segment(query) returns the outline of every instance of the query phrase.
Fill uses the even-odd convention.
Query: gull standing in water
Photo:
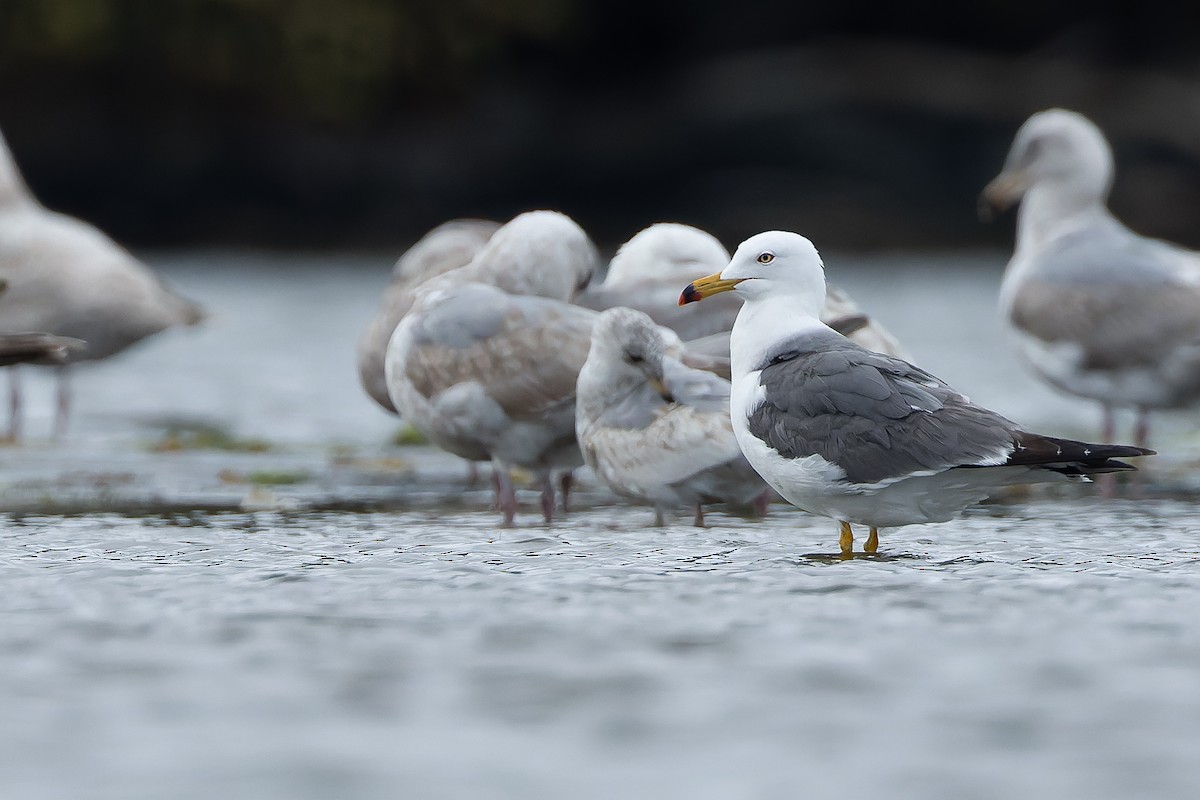
[[[107,358],[152,335],[174,326],[198,324],[205,316],[200,307],[168,288],[154,272],[94,227],[80,220],[45,209],[27,188],[2,136],[0,136],[0,278],[8,285],[0,300],[0,334],[38,331],[83,340],[87,346],[69,349],[58,368],[58,394],[55,435],[66,432],[70,409],[68,369],[77,362]],[[10,439],[21,438],[21,394],[15,368],[10,368]]]
[[[949,520],[999,488],[1014,484],[1077,479],[1133,467],[1113,459],[1153,454],[1140,447],[1092,444],[1032,434],[996,413],[975,404],[936,377],[900,359],[866,350],[819,321],[826,290],[823,262],[811,241],[795,233],[775,231],[753,236],[740,245],[728,266],[687,286],[678,301],[681,305],[733,290],[745,300],[730,336],[733,380],[730,408],[734,432],[745,456],[764,479],[788,501],[804,510],[839,521],[841,553],[852,554],[854,523],[870,527],[865,552],[872,553],[878,549],[878,528]]]
[[[654,505],[656,525],[663,526],[666,510],[682,506],[693,508],[695,526],[704,526],[703,503],[753,504],[761,516],[772,492],[741,454],[729,418],[729,382],[711,373],[689,367],[669,353],[663,329],[641,311],[617,306],[601,313],[592,330],[590,351],[577,380],[576,432],[585,463],[617,494]]]
[[[1112,441],[1115,433],[1115,408],[1136,408],[1135,444],[1148,445],[1150,409],[1186,407],[1200,402],[1200,254],[1132,232],[1105,207],[1115,170],[1112,150],[1098,127],[1079,113],[1052,108],[1033,115],[1018,129],[1002,172],[984,188],[983,199],[1001,210],[1019,201],[1016,244],[1002,281],[1000,303],[1024,357],[1039,376],[1061,391],[1098,401],[1103,409],[1103,440]]]
[[[555,503],[552,478],[560,476],[565,505],[572,471],[583,463],[575,437],[575,382],[586,357],[595,313],[570,302],[588,281],[596,265],[596,250],[585,232],[566,215],[552,211],[532,211],[517,216],[498,230],[469,264],[424,282],[417,290],[412,307],[393,332],[386,355],[386,378],[390,397],[401,416],[436,446],[469,460],[491,460],[505,525],[513,524],[517,503],[509,472],[515,466],[535,472],[541,480],[543,517],[550,521]]]

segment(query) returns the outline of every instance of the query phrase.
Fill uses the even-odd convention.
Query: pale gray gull
[[[719,270],[729,262],[729,254],[717,238],[703,230],[681,223],[659,222],[644,228],[619,247],[609,264],[603,280],[589,286],[575,302],[597,310],[621,306],[634,308],[647,314],[658,324],[671,328],[685,341],[698,343],[693,351],[728,352],[727,338],[741,305],[741,300],[732,294],[713,301],[714,308],[707,314],[699,315],[680,309],[677,302],[680,287],[697,274]],[[907,358],[908,354],[893,334],[864,312],[846,292],[831,285],[820,317],[826,323],[869,349]]]
[[[175,326],[194,325],[205,317],[199,306],[172,290],[148,267],[87,222],[45,209],[27,188],[2,136],[0,136],[0,279],[7,281],[7,290],[0,298],[0,334],[38,331],[86,341],[86,347],[70,348],[58,368],[58,405],[55,428],[57,434],[65,432],[71,405],[67,369],[77,362],[107,358],[152,335]],[[10,437],[19,439],[21,423],[19,386],[15,368],[10,368]]]
[[[397,412],[387,391],[384,365],[387,346],[395,327],[411,306],[415,289],[427,279],[468,264],[499,227],[500,223],[488,220],[463,218],[447,221],[429,231],[400,256],[393,269],[391,281],[385,288],[376,313],[359,340],[357,348],[357,365],[360,381],[366,393],[388,412]]]
[[[1098,127],[1079,113],[1052,108],[1032,115],[1018,130],[1001,173],[984,188],[983,198],[1001,210],[1019,201],[1015,248],[1001,284],[1000,304],[1022,354],[1036,374],[1061,391],[1098,401],[1103,409],[1103,440],[1113,440],[1116,408],[1133,408],[1137,414],[1134,442],[1143,446],[1149,442],[1149,409],[1179,408],[1200,403],[1200,254],[1166,242],[1137,235],[1116,219],[1105,205],[1115,171],[1112,150]]]
[[[733,290],[745,300],[731,333],[732,387],[730,410],[737,441],[750,463],[782,497],[805,511],[839,521],[841,553],[852,554],[852,523],[871,528],[864,550],[872,554],[878,548],[878,528],[947,521],[1001,487],[1032,482],[1083,479],[1093,474],[1134,468],[1114,458],[1153,454],[1144,448],[1070,441],[1029,433],[998,414],[977,405],[938,378],[900,359],[870,351],[832,330],[818,319],[825,295],[824,265],[812,242],[796,233],[771,231],[746,239],[722,272],[701,278],[683,289],[681,305]]]
[[[643,313],[623,306],[602,311],[592,330],[590,351],[577,379],[576,432],[584,461],[607,486],[619,495],[653,505],[656,525],[664,525],[666,511],[683,506],[693,509],[695,526],[704,526],[703,504],[722,503],[753,507],[761,516],[773,493],[742,455],[732,430],[729,413],[730,383],[709,372],[690,368],[668,352],[673,343],[664,336],[665,330]]]
[[[598,260],[593,243],[570,217],[550,210],[520,214],[497,231],[469,264],[426,281],[417,290],[412,307],[394,330],[387,352],[385,370],[390,397],[401,416],[436,446],[469,460],[491,460],[505,525],[512,525],[517,505],[509,469],[517,466],[536,473],[541,483],[543,516],[550,521],[554,507],[553,477],[561,477],[565,506],[571,471],[583,463],[575,437],[575,384],[586,357],[595,313],[569,302],[589,280]]]

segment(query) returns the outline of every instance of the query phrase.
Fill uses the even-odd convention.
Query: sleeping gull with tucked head
[[[366,393],[386,411],[397,413],[387,390],[384,365],[388,342],[397,325],[411,307],[416,289],[428,279],[468,264],[501,225],[496,221],[462,218],[447,221],[430,230],[400,256],[393,268],[391,281],[385,288],[376,313],[359,339],[357,350],[357,365],[360,381]]]
[[[426,281],[416,290],[412,306],[394,330],[386,352],[385,373],[390,398],[403,418],[436,446],[468,460],[491,460],[505,525],[513,524],[517,503],[509,472],[514,466],[533,471],[541,480],[543,517],[550,521],[554,507],[553,477],[561,478],[565,506],[571,471],[583,463],[575,437],[575,392],[577,375],[586,358],[594,313],[569,302],[589,279],[596,259],[593,243],[578,224],[562,213],[546,210],[523,213],[501,227],[468,264]]]
[[[1092,444],[1031,434],[1000,415],[975,404],[936,377],[900,359],[865,350],[818,320],[825,294],[824,266],[811,241],[793,232],[772,231],[746,239],[722,272],[698,279],[683,290],[680,305],[732,290],[745,300],[731,334],[732,386],[730,409],[736,439],[750,463],[776,491],[795,506],[840,522],[842,553],[852,553],[852,523],[870,527],[865,551],[876,552],[879,528],[949,520],[1002,486],[1043,481],[1069,480],[1133,467],[1115,458],[1153,454],[1140,447]]]
[[[1025,359],[1039,376],[1061,391],[1098,401],[1103,407],[1103,440],[1113,440],[1115,408],[1136,408],[1135,444],[1148,444],[1149,409],[1186,407],[1200,402],[1200,253],[1133,233],[1105,207],[1114,172],[1112,151],[1097,125],[1078,113],[1054,108],[1032,115],[1018,130],[1001,173],[984,188],[983,199],[1001,210],[1019,201],[1016,244],[1001,286],[1001,305]]]
[[[695,526],[704,527],[703,503],[726,503],[753,507],[761,516],[772,492],[741,454],[729,420],[729,382],[707,371],[691,368],[676,357],[666,335],[671,333],[642,312],[623,306],[602,311],[592,329],[590,351],[577,379],[576,432],[585,463],[616,494],[654,505],[656,525],[663,526],[666,511],[680,506],[693,508]]]

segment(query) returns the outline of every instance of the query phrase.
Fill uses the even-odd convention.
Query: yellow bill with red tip
[[[682,292],[678,304],[681,306],[689,303],[696,302],[716,294],[730,291],[744,279],[722,279],[719,272],[698,279],[689,284]]]

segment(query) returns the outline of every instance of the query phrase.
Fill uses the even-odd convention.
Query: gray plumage
[[[786,459],[817,455],[841,468],[850,483],[874,483],[926,471],[939,471],[962,465],[998,464],[1006,462],[1016,446],[1016,426],[1002,416],[974,404],[934,376],[903,361],[866,350],[832,331],[805,335],[778,343],[759,367],[763,401],[747,415],[750,432]]]
[[[398,323],[412,306],[415,289],[428,279],[468,264],[501,225],[495,221],[474,219],[455,219],[444,223],[429,231],[400,257],[393,268],[391,280],[384,290],[376,313],[361,336],[357,346],[357,368],[361,384],[368,395],[387,411],[395,413],[396,409],[388,393],[385,372],[385,359],[388,342]]]
[[[1179,251],[1160,241],[1132,239],[1121,230],[1103,226],[1066,233],[1032,254],[1028,274],[1013,287],[1008,314],[1013,325],[1041,341],[1068,343],[1079,348],[1078,368],[1082,372],[1112,372],[1140,368],[1158,371],[1183,349],[1187,365],[1174,380],[1162,380],[1157,406],[1180,407],[1200,396],[1200,261],[1194,275],[1179,271]],[[1074,393],[1080,388],[1068,375],[1048,371],[1044,376],[1061,389]],[[1123,261],[1139,263],[1137,268],[1098,269],[1101,265],[1117,265]]]
[[[741,454],[734,436],[728,412],[729,382],[710,373],[688,367],[671,353],[662,328],[644,313],[628,308],[612,308],[601,313],[592,331],[590,352],[577,380],[576,431],[585,463],[617,494],[653,505],[660,526],[668,509],[682,506],[694,509],[696,525],[703,525],[702,505],[712,503],[757,504],[761,511],[770,490]]]

